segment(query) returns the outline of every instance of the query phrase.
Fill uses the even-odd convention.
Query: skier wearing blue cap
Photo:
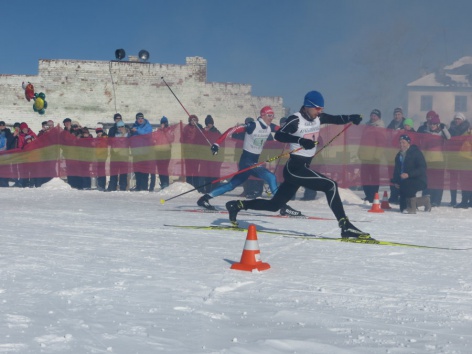
[[[370,234],[360,230],[351,223],[345,213],[338,189],[337,183],[333,180],[310,168],[311,163],[316,151],[317,142],[321,124],[331,124],[342,125],[350,123],[357,125],[361,122],[362,118],[359,114],[345,115],[331,115],[323,113],[324,105],[324,97],[317,91],[310,91],[305,95],[303,104],[300,111],[290,116],[275,134],[275,139],[281,142],[290,144],[291,155],[284,168],[283,174],[284,180],[271,200],[257,199],[248,201],[236,200],[227,202],[226,207],[229,212],[229,217],[232,224],[238,226],[236,218],[239,211],[243,209],[277,211],[290,200],[301,186],[307,189],[325,192],[328,204],[335,216],[341,229],[341,237],[347,238],[370,239]]]

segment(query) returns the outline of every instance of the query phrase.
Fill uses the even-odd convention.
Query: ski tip
[[[160,201],[161,204],[164,204],[165,202],[164,198],[163,200],[162,198]]]

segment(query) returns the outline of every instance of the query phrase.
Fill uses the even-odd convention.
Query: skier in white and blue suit
[[[268,139],[271,133],[276,131],[279,127],[271,124],[274,118],[274,111],[270,106],[266,106],[261,109],[259,118],[255,121],[250,121],[246,124],[228,129],[217,140],[212,146],[211,149],[214,154],[218,153],[219,147],[225,139],[235,133],[245,133],[244,138],[243,151],[239,163],[239,170],[248,169],[247,171],[236,174],[228,183],[222,184],[211,192],[202,196],[196,204],[209,210],[215,210],[215,207],[210,204],[209,200],[213,198],[235,189],[238,186],[244,183],[251,175],[259,178],[268,183],[270,190],[274,195],[277,190],[277,185],[276,176],[263,166],[251,167],[257,164],[265,143]],[[280,215],[296,216],[300,216],[302,213],[285,204],[280,209]]]
[[[244,209],[277,211],[291,199],[300,187],[326,193],[328,204],[338,221],[342,238],[361,238],[366,239],[371,238],[369,234],[358,229],[347,219],[339,193],[337,183],[333,180],[310,168],[311,163],[316,151],[317,142],[321,124],[332,124],[343,125],[348,123],[359,124],[363,118],[359,114],[345,115],[331,115],[323,113],[324,105],[324,97],[317,91],[310,91],[305,96],[303,105],[300,111],[288,117],[285,123],[275,134],[275,139],[281,142],[290,144],[290,151],[303,148],[292,153],[284,168],[283,174],[284,180],[271,200],[265,200],[259,199],[248,201],[237,200],[228,202],[226,206],[229,212],[230,220],[233,224],[237,225],[236,217],[239,210]]]

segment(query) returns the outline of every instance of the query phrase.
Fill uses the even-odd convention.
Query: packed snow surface
[[[246,237],[246,232],[176,228],[164,225],[220,225],[229,223],[226,214],[197,213],[184,211],[197,208],[196,201],[201,195],[194,191],[165,202],[160,202],[191,189],[190,185],[177,182],[159,192],[103,192],[73,190],[60,179],[54,179],[38,189],[0,188],[2,221],[0,253],[0,353],[239,353],[472,353],[472,250],[450,250],[368,245],[293,238],[264,233],[264,229],[310,233],[338,237],[339,229],[322,193],[315,201],[291,201],[290,205],[306,214],[331,220],[318,220],[275,218],[276,213],[247,211],[238,217],[243,228],[255,223],[262,261],[271,264],[270,270],[246,272],[229,269],[231,264],[240,260]],[[341,190],[346,212],[355,225],[382,240],[452,248],[472,248],[471,211],[444,206],[414,215],[401,215],[397,209],[383,213],[369,213],[358,192]],[[212,204],[222,209],[227,201],[238,197],[243,190],[239,188],[228,194],[212,199]]]

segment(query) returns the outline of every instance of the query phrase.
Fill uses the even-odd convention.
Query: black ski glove
[[[214,156],[215,155],[218,153],[219,149],[219,145],[215,143],[215,145],[214,143],[211,147],[211,150]]]
[[[309,150],[314,148],[316,144],[313,140],[302,138],[301,137],[298,141],[298,144],[304,148],[304,149]]]
[[[360,124],[362,120],[362,116],[358,114],[348,115],[348,121],[354,123],[352,124],[358,125]]]

